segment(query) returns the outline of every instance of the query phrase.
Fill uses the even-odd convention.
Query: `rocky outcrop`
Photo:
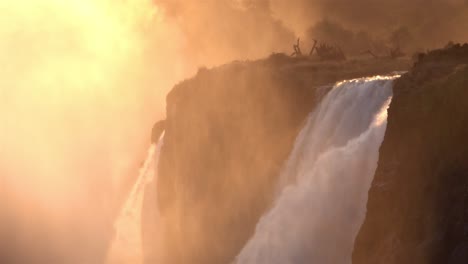
[[[153,127],[151,133],[151,142],[153,143],[157,143],[159,139],[165,128],[165,120],[161,120],[157,122],[153,125]]]
[[[386,73],[397,70],[406,70],[409,62],[404,60],[372,61],[349,61],[342,63],[319,63],[300,58],[292,58],[276,53],[267,59],[253,62],[236,62],[213,69],[200,69],[196,76],[177,85],[167,96],[167,118],[165,124],[165,136],[159,162],[159,173],[157,186],[151,186],[158,191],[148,191],[144,207],[144,230],[146,263],[156,262],[151,251],[155,243],[150,221],[157,206],[163,218],[164,229],[162,250],[165,254],[161,263],[188,263],[193,264],[230,263],[252,233],[259,218],[271,203],[277,177],[283,163],[290,151],[295,138],[306,116],[312,109],[329,84],[339,80]]]
[[[413,69],[395,82],[394,95],[388,113],[388,124],[384,141],[380,150],[380,157],[374,180],[369,193],[366,218],[356,239],[353,257],[353,264],[370,264],[374,263],[397,264],[417,264],[444,263],[457,264],[468,263],[468,79],[468,45],[464,44],[420,55]]]

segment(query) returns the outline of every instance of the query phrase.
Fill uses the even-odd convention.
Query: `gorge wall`
[[[468,44],[430,52],[420,56],[419,60],[408,74],[404,75],[395,83],[392,100],[388,114],[388,124],[384,140],[381,147],[378,167],[369,194],[366,218],[355,242],[353,257],[353,264],[364,264],[377,263],[394,264],[468,263],[468,102]]]

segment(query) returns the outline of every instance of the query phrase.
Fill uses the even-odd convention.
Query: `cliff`
[[[408,60],[369,60],[321,63],[299,58],[291,58],[278,53],[266,59],[252,62],[235,62],[212,69],[200,69],[196,76],[175,86],[167,97],[167,114],[164,144],[160,154],[158,184],[150,187],[145,198],[143,221],[143,229],[146,263],[156,262],[153,255],[155,240],[153,216],[156,206],[162,215],[164,228],[162,252],[166,253],[161,263],[188,263],[193,264],[230,263],[251,235],[259,218],[272,202],[276,179],[307,114],[313,109],[314,105],[327,90],[328,85],[340,80],[387,73],[398,70],[406,70],[409,64]]]
[[[440,50],[419,56],[419,60],[412,69],[395,83],[394,94],[388,113],[388,124],[384,141],[380,149],[380,156],[377,170],[369,194],[366,218],[356,239],[353,257],[353,264],[367,264],[378,263],[393,264],[468,263],[468,103],[468,44]]]

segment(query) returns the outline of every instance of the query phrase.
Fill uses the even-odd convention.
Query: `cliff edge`
[[[374,263],[397,264],[419,264],[442,263],[457,264],[468,263],[468,79],[468,44],[465,44],[421,54],[419,60],[409,72],[395,82],[393,98],[388,113],[388,124],[384,140],[381,146],[378,167],[369,194],[366,218],[356,239],[353,256],[353,264],[370,264]]]

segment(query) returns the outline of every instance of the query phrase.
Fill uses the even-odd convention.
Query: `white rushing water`
[[[108,264],[122,263],[123,264],[141,264],[143,261],[143,254],[141,230],[141,220],[143,201],[145,188],[151,181],[155,180],[156,169],[158,165],[160,150],[163,144],[163,134],[157,144],[152,144],[149,149],[145,160],[139,171],[137,179],[124,203],[119,215],[114,223],[115,235],[110,248],[107,259]]]
[[[382,142],[386,127],[387,109],[391,100],[393,80],[400,76],[376,76],[337,83],[323,99],[314,112],[310,114],[304,127],[297,138],[292,152],[281,174],[280,181],[280,191],[276,200],[272,207],[260,220],[252,237],[236,258],[237,264],[255,264],[259,263],[280,264],[298,264],[307,263],[328,264],[351,263],[351,256],[355,238],[365,216],[368,191],[377,165],[379,148]]]

